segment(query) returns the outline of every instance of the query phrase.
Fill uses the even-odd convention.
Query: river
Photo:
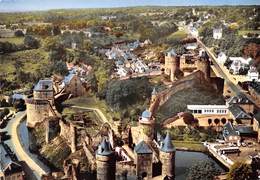
[[[199,161],[212,161],[221,172],[223,172],[225,171],[223,167],[219,165],[216,161],[206,154],[199,152],[178,151],[177,151],[176,154],[176,167],[175,171],[176,175],[176,180],[183,180],[187,179],[185,178],[188,174],[189,168],[195,163]]]

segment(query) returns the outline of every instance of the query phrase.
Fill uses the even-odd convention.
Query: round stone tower
[[[174,180],[175,176],[175,148],[172,143],[169,133],[168,132],[165,138],[161,143],[160,150],[160,160],[162,164],[162,177],[163,179]]]
[[[116,161],[114,152],[111,150],[111,146],[109,142],[105,139],[103,139],[103,140],[99,146],[97,151],[96,154],[97,173],[97,180],[115,180],[116,168]]]
[[[203,51],[199,60],[196,61],[196,66],[198,71],[199,70],[204,73],[204,75],[205,79],[209,81],[210,79],[210,63],[208,54],[204,51]]]
[[[139,119],[140,135],[139,137],[141,141],[142,140],[143,140],[147,142],[149,141],[153,141],[154,137],[154,124],[155,122],[151,112],[149,110],[145,110],[142,114],[140,118]]]

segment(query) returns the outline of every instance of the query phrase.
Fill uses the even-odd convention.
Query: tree
[[[60,30],[59,26],[53,26],[52,32],[54,36],[60,35],[61,34],[61,30]]]
[[[214,122],[218,127],[218,125],[220,122],[220,121],[217,117],[215,120],[214,118]]]
[[[212,119],[208,119],[208,121],[209,127],[212,123]]]
[[[62,61],[56,61],[58,62],[53,62],[52,69],[52,71],[56,74],[64,76],[68,74],[68,71],[66,63]]]
[[[229,172],[228,175],[228,180],[249,180],[253,179],[253,173],[251,165],[245,163],[239,162],[235,162],[231,167]]]
[[[227,119],[223,118],[222,117],[221,122],[223,125],[226,124],[226,120]]]
[[[213,180],[215,175],[216,177],[220,172],[216,167],[214,163],[211,161],[202,161],[195,163],[189,170],[188,177],[187,175],[187,180]]]
[[[32,49],[36,49],[39,48],[40,44],[39,40],[38,40],[32,36],[28,35],[26,37],[25,35],[24,44],[25,46]]]
[[[18,37],[23,37],[24,35],[23,31],[22,30],[19,30],[15,31],[15,36]]]
[[[190,113],[184,113],[183,116],[183,120],[185,124],[189,126],[194,124],[194,116]]]
[[[14,106],[15,110],[18,111],[24,111],[26,108],[25,101],[22,99],[18,99],[20,100],[15,101]]]

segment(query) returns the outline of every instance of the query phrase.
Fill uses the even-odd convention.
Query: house
[[[194,27],[190,27],[189,32],[190,35],[195,38],[199,37],[199,33],[197,29]]]
[[[2,25],[1,23],[0,28],[1,29],[6,29],[6,25]]]
[[[127,76],[128,73],[126,69],[122,67],[117,70],[117,74],[121,77],[123,77]]]
[[[213,38],[216,39],[221,39],[222,37],[222,28],[216,28],[214,29],[213,30]]]
[[[226,54],[223,52],[221,52],[218,54],[217,61],[219,64],[224,64],[226,62],[227,58]]]
[[[195,114],[212,115],[223,115],[228,114],[229,110],[228,112],[228,106],[226,105],[187,105],[187,109],[192,113]]]
[[[240,141],[241,139],[239,131],[235,129],[233,125],[232,126],[231,122],[228,121],[224,126],[223,128],[223,132],[222,133],[225,141],[229,143],[241,144],[240,143]]]
[[[193,50],[197,49],[198,46],[196,42],[192,43],[189,43],[185,45],[185,48],[188,50]]]
[[[248,87],[249,91],[249,92],[251,96],[255,101],[255,102],[259,107],[260,105],[260,82],[250,82]]]
[[[11,152],[9,147],[5,144],[4,143],[0,143],[0,160],[1,164],[0,169],[0,179],[7,180],[23,180],[25,179],[24,176],[25,175],[22,167],[19,162],[18,162],[14,156],[13,152]]]
[[[78,76],[74,73],[69,73],[69,75],[65,76],[64,80],[63,81],[65,89],[65,92],[72,94],[75,97],[84,95],[86,91],[79,76]]]
[[[253,81],[258,82],[260,81],[259,77],[259,73],[256,68],[257,67],[252,66],[251,65],[247,75],[249,81]]]
[[[240,70],[246,69],[249,64],[249,63],[252,59],[250,58],[246,59],[242,57],[229,57],[229,59],[232,63],[231,64],[230,69],[229,69],[232,74],[239,74]]]
[[[226,101],[226,105],[228,106],[237,105],[241,107],[246,113],[251,114],[253,113],[254,109],[254,103],[250,100],[244,95],[241,94],[237,96],[234,96],[230,98]]]
[[[251,125],[252,123],[252,117],[247,113],[238,105],[234,104],[235,105],[229,106],[230,118],[234,120],[238,124]]]

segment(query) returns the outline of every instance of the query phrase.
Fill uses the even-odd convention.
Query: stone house
[[[216,39],[221,39],[222,37],[222,28],[216,28],[214,29],[213,30],[213,38]]]
[[[256,81],[256,82],[260,81],[259,77],[259,73],[256,68],[257,67],[252,66],[251,65],[247,75],[248,76],[248,80],[251,81]]]
[[[85,94],[86,90],[80,78],[80,77],[73,73],[68,74],[70,75],[65,76],[64,80],[63,81],[63,82],[65,86],[65,92],[72,94],[74,97],[81,96]]]
[[[0,149],[1,153],[0,154],[1,162],[0,175],[0,179],[13,180],[23,180],[25,179],[24,176],[25,175],[22,167],[18,161],[13,158],[13,155],[8,151],[9,147],[6,144],[2,143],[0,145]]]
[[[239,73],[241,69],[245,69],[249,64],[249,63],[251,60],[251,58],[245,59],[242,57],[229,57],[229,60],[232,62],[229,70],[230,70],[231,73],[235,74],[239,74]]]
[[[218,63],[223,64],[226,62],[227,58],[226,54],[224,52],[220,52],[218,55],[217,60]]]
[[[223,130],[223,136],[226,142],[239,144],[241,139],[239,131],[237,131],[231,123],[232,122],[228,122],[224,125]]]

